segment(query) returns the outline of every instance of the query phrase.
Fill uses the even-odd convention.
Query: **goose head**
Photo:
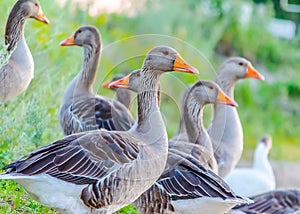
[[[264,145],[268,152],[269,153],[271,151],[272,147],[272,137],[270,135],[267,135],[263,136],[259,142],[259,144],[260,144]]]
[[[125,77],[125,75],[121,74],[122,75],[117,75],[112,78],[112,79],[107,81],[102,84],[102,87],[105,88],[109,88],[109,84],[112,82],[116,81]],[[114,89],[113,87],[112,89]]]
[[[198,71],[187,63],[177,52],[177,51],[167,46],[157,46],[150,50],[146,56],[144,61],[143,66],[150,69],[155,72],[160,72],[158,73],[165,72],[174,71],[190,73],[194,74],[198,74]]]
[[[65,40],[60,43],[61,46],[74,46],[74,45],[78,46],[87,47],[91,47],[100,46],[100,44],[99,42],[101,38],[100,39],[100,34],[97,28],[96,28],[92,26],[83,26],[76,30],[77,31]]]
[[[135,70],[128,75],[118,79],[114,80],[111,81],[108,86],[110,88],[125,88],[133,91],[136,92],[138,91],[139,84],[140,82],[140,77],[141,71],[142,70],[138,69],[136,70]]]
[[[202,105],[209,104],[223,104],[233,106],[238,106],[236,102],[224,93],[220,87],[215,83],[211,81],[205,81],[201,80],[194,84],[189,91],[189,95],[187,96],[191,97],[192,96],[196,102],[200,102]]]
[[[159,46],[152,49],[147,55],[144,61],[144,66],[148,67],[155,72],[159,73],[164,72],[175,71],[196,74],[198,73],[198,70],[189,65],[175,50],[169,47],[165,46]],[[141,69],[137,69],[139,70],[135,70],[128,75],[118,80],[111,82],[108,87],[111,88],[126,88],[131,90],[137,93],[140,82]]]
[[[264,80],[264,76],[257,71],[252,65],[250,61],[246,60],[245,58],[237,57],[232,57],[225,61],[220,67],[218,76],[220,76],[231,79],[232,81],[236,81],[240,79],[249,78],[253,78],[261,80]]]
[[[38,1],[34,0],[20,0],[16,3],[15,8],[19,7],[22,15],[27,18],[33,18],[46,24],[48,24],[50,23],[46,16],[44,14],[40,5]],[[16,13],[15,15],[17,15]]]

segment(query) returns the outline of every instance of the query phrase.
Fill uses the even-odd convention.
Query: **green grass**
[[[288,42],[274,38],[266,31],[266,25],[272,14],[270,5],[266,6],[268,13],[260,14],[256,12],[258,8],[254,7],[254,13],[249,24],[245,26],[240,24],[239,17],[242,0],[231,2],[232,10],[224,11],[221,6],[222,1],[216,0],[211,0],[209,4],[204,5],[204,1],[200,4],[193,0],[185,1],[171,1],[167,0],[162,3],[152,1],[147,3],[147,9],[135,10],[136,16],[100,13],[97,17],[90,17],[87,12],[74,8],[70,1],[62,8],[55,3],[45,0],[41,0],[41,4],[45,13],[52,23],[48,26],[33,20],[26,21],[25,35],[35,61],[35,77],[27,91],[4,105],[0,109],[0,166],[3,166],[42,145],[46,145],[63,136],[58,121],[58,112],[64,89],[68,83],[79,71],[82,54],[81,47],[60,47],[58,43],[74,32],[78,26],[87,24],[96,26],[100,29],[104,46],[95,88],[99,93],[113,97],[113,93],[100,87],[102,81],[111,77],[116,73],[129,71],[140,67],[144,55],[153,45],[164,44],[173,46],[192,64],[200,70],[200,77],[178,74],[168,74],[162,78],[162,88],[165,95],[162,101],[162,111],[165,117],[169,136],[173,135],[176,131],[179,118],[178,113],[178,107],[181,95],[186,85],[191,84],[199,78],[204,79],[214,79],[215,71],[223,60],[217,52],[226,43],[229,54],[244,56],[252,60],[253,64],[267,76],[266,82],[251,80],[240,81],[236,87],[235,99],[239,104],[238,110],[244,127],[245,143],[244,157],[250,159],[258,139],[265,133],[270,133],[273,137],[274,144],[271,159],[293,161],[300,160],[300,153],[298,140],[300,131],[299,121],[300,85],[298,79],[300,67],[299,34],[295,40]],[[21,187],[10,181],[0,181],[0,213],[55,213],[50,209],[42,206],[32,200]],[[13,2],[0,0],[2,18],[0,22],[0,32],[3,36],[6,18]],[[123,209],[120,213],[135,213],[132,207]],[[131,38],[142,34],[160,34],[139,37]],[[210,118],[209,111],[205,119],[208,125]],[[3,37],[0,45],[3,46]]]

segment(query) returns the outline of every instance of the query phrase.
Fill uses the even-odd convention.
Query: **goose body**
[[[64,134],[67,135],[84,131],[99,129],[103,128],[109,130],[116,130],[125,131],[130,129],[133,125],[135,121],[127,108],[120,102],[100,95],[96,95],[93,91],[93,85],[99,61],[101,49],[101,41],[99,32],[95,30],[90,38],[86,36],[81,32],[73,35],[61,43],[62,46],[71,46],[75,45],[82,46],[84,51],[83,61],[81,70],[78,74],[68,85],[65,91],[59,113],[59,120]]]
[[[231,171],[225,179],[225,180],[231,187],[236,193],[242,196],[248,197],[269,191],[274,190],[275,188],[275,178],[273,170],[271,165],[268,159],[268,155],[270,150],[272,146],[272,140],[270,136],[265,136],[258,143],[254,153],[253,168],[236,168]]]
[[[33,0],[18,0],[12,10],[7,21],[6,27],[5,38],[5,43],[7,47],[5,55],[0,57],[4,58],[9,57],[7,64],[1,65],[0,72],[0,102],[5,102],[17,96],[21,93],[26,90],[34,76],[34,63],[32,55],[29,49],[25,39],[24,33],[24,29],[25,19],[32,17],[40,21],[45,23],[49,23],[48,19],[44,15],[37,1]]]
[[[166,149],[162,146],[157,147],[160,151],[146,145],[140,145],[145,139],[136,137],[135,134],[120,133],[109,133],[105,131],[92,131],[80,134],[75,134],[67,137],[48,146],[40,148],[6,167],[10,173],[1,175],[0,179],[12,179],[21,184],[26,190],[32,198],[45,205],[64,213],[91,213],[96,212],[111,213],[127,205],[153,184],[161,172],[153,169],[163,168],[165,162],[163,153],[166,153]],[[166,136],[163,135],[158,139],[160,143],[166,140]],[[155,151],[155,155],[150,155]]]
[[[253,204],[247,205],[238,206],[229,212],[231,214],[257,214],[261,213],[272,214],[300,214],[300,190],[274,190],[250,197],[254,202]]]
[[[134,203],[137,209],[142,213],[223,213],[238,204],[251,202],[246,199],[241,198],[235,195],[223,180],[215,174],[209,170],[205,169],[208,159],[203,160],[207,153],[204,147],[198,147],[198,145],[185,142],[178,141],[170,143],[168,150],[169,151],[166,168],[161,176],[152,187],[139,197]],[[191,121],[193,118],[197,120],[202,111],[203,105],[214,102],[218,102],[230,105],[236,105],[233,101],[227,97],[215,83],[207,81],[198,81],[190,90],[186,99],[185,111],[188,112],[188,123],[192,123],[196,126],[195,121]],[[202,138],[201,134],[208,134],[203,130],[202,121],[200,118],[199,125],[201,126],[199,131],[196,127],[190,127],[187,123],[187,131],[191,140],[210,139],[206,137]],[[133,73],[122,79],[111,83],[110,87],[121,87],[136,90],[133,86],[132,80],[137,73]]]
[[[243,141],[244,143],[242,125],[236,109],[225,105],[215,104],[214,107],[214,113],[212,121],[208,129],[208,132],[213,145],[214,153],[218,166],[218,172],[220,176],[224,178],[237,164],[242,154],[243,148]],[[248,60],[238,57],[234,57],[228,59],[223,63],[218,71],[216,81],[223,91],[232,99],[234,99],[234,87],[237,80],[247,78],[254,78],[263,80],[264,78],[251,64]]]
[[[168,144],[166,130],[159,109],[157,101],[157,93],[160,75],[168,71],[177,70],[183,72],[193,73],[197,71],[182,60],[175,50],[164,46],[159,46],[152,49],[147,55],[144,61],[141,74],[141,84],[138,91],[138,120],[136,126],[128,131],[118,131],[96,130],[77,133],[65,137],[47,146],[41,147],[3,168],[8,171],[0,175],[0,179],[12,179],[23,185],[30,195],[36,200],[63,213],[112,213],[131,203],[152,185],[159,177],[165,168]],[[98,30],[91,26],[84,26],[75,31],[90,36]],[[176,67],[179,63],[180,69]]]

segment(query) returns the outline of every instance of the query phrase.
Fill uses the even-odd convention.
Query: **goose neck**
[[[268,156],[268,152],[265,146],[261,143],[256,147],[254,154],[254,158],[253,163],[254,167],[259,168],[264,167],[262,168],[266,168],[268,164],[269,166]]]
[[[218,76],[216,80],[216,82],[221,88],[225,93],[226,94],[231,98],[234,99],[234,91],[235,81],[231,79],[228,77]]]
[[[130,109],[131,107],[132,102],[133,98],[133,94],[130,90],[126,89],[122,89],[120,88],[116,90],[116,100],[117,100],[123,104],[126,108]]]
[[[199,101],[196,101],[194,97],[190,96],[188,96],[185,102],[184,107],[184,120],[187,134],[190,142],[196,144],[201,145],[207,149],[207,150],[212,152],[213,150],[211,142],[210,142],[208,134],[204,126],[203,121],[203,109],[204,105],[203,103],[199,103]]]
[[[155,117],[157,116],[161,117],[160,113],[159,112],[158,101],[159,79],[160,75],[158,72],[150,71],[150,68],[144,66],[142,71],[141,74],[140,82],[138,90],[138,94],[137,98],[138,102],[138,127],[142,128],[143,127],[152,128],[147,126],[151,124],[148,123],[152,121],[154,122],[155,121]],[[159,113],[160,114],[155,114],[155,112]],[[161,120],[161,118],[158,119]]]
[[[24,28],[25,18],[22,13],[22,12],[18,10],[17,5],[15,5],[15,6],[12,10],[9,16],[6,24],[5,37],[5,44],[7,47],[7,51],[10,51],[14,49],[18,42],[22,39],[24,39]]]
[[[82,90],[87,91],[93,93],[93,84],[95,80],[96,72],[97,72],[100,55],[100,45],[95,46],[91,45],[87,45],[83,47],[84,51],[83,63],[82,64],[81,70],[77,77],[77,79],[80,81],[76,84],[78,84],[81,86]]]

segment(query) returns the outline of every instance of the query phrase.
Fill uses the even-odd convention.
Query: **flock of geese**
[[[248,78],[265,79],[247,60],[239,57],[230,58],[223,63],[218,71],[216,82],[200,80],[185,91],[182,102],[182,113],[178,133],[173,138],[168,139],[166,129],[160,111],[160,76],[166,72],[175,71],[184,73],[197,74],[197,70],[186,62],[175,49],[165,46],[158,46],[151,49],[144,59],[142,67],[126,76],[118,76],[102,85],[116,90],[116,100],[93,93],[93,86],[101,52],[101,40],[98,28],[91,26],[82,26],[72,35],[60,43],[61,46],[79,46],[83,48],[83,61],[80,73],[68,84],[64,94],[59,112],[59,121],[65,137],[46,146],[40,147],[3,168],[6,172],[0,174],[0,179],[11,179],[22,185],[34,200],[63,213],[112,213],[132,203],[140,213],[202,213],[206,214],[225,213],[299,213],[300,205],[300,190],[275,190],[275,178],[267,157],[273,140],[267,135],[259,141],[255,154],[253,168],[243,169],[235,168],[241,156],[243,148],[243,133],[241,123],[235,107],[237,103],[233,100],[235,82],[241,79]],[[34,70],[34,62],[24,36],[24,22],[29,17],[48,24],[48,20],[42,11],[40,4],[35,0],[17,0],[8,18],[5,35],[5,42],[9,58],[7,63],[0,68],[0,102],[6,102],[26,90],[33,76]],[[214,104],[214,115],[208,130],[204,127],[202,119],[204,105]],[[137,93],[138,117],[136,121],[131,114],[130,109],[133,93]]]

